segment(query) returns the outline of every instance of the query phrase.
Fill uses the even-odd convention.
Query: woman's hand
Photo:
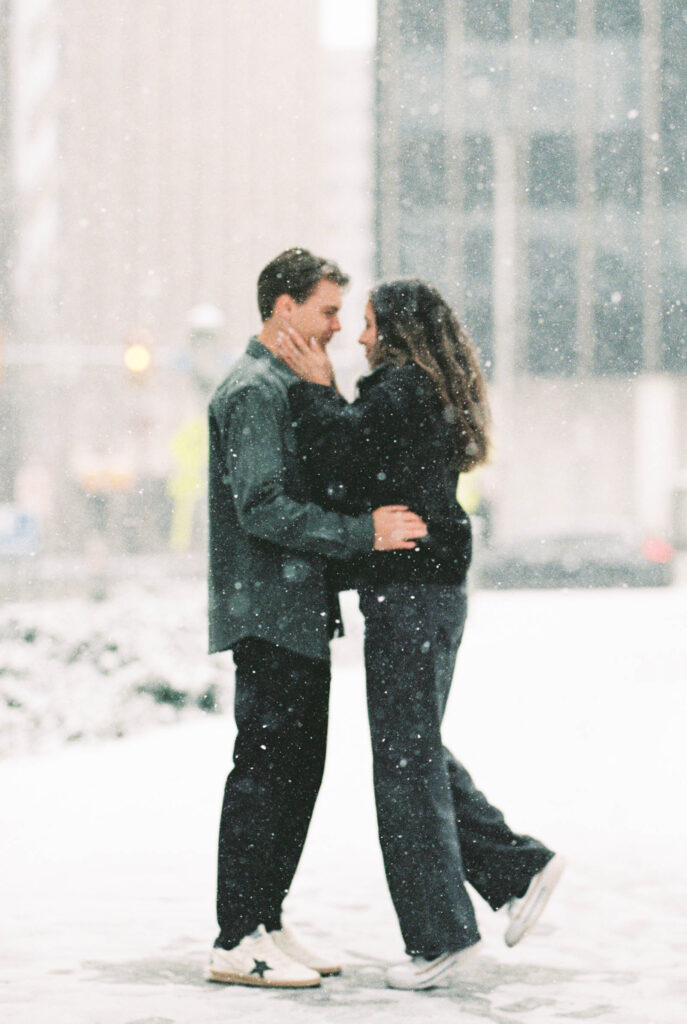
[[[325,349],[318,344],[314,338],[307,341],[293,328],[284,324],[280,328],[277,334],[277,352],[279,356],[298,376],[307,381],[325,386],[332,386],[334,382],[334,375],[333,368]]]

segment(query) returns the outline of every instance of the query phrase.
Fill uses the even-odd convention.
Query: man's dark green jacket
[[[236,362],[209,402],[209,652],[225,651],[244,637],[260,638],[312,658],[328,659],[332,601],[325,582],[325,558],[347,560],[373,549],[374,533],[372,514],[350,515],[324,510],[310,500],[310,490],[297,449],[287,387],[298,378],[256,338],[251,338],[245,355]]]

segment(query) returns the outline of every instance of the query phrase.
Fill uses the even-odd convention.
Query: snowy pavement
[[[233,738],[232,717],[189,715],[176,724],[141,729],[138,711],[135,731],[122,739],[90,739],[0,761],[0,799],[3,813],[0,949],[0,1020],[11,1024],[212,1024],[249,1018],[252,1022],[443,1021],[550,1024],[559,1020],[614,1024],[684,1024],[687,890],[684,865],[685,698],[687,677],[687,587],[650,591],[475,593],[444,731],[445,739],[515,828],[535,834],[567,855],[570,865],[541,923],[516,949],[508,950],[502,938],[506,920],[475,897],[484,950],[461,979],[426,993],[397,993],[384,987],[384,966],[402,955],[402,944],[384,880],[375,834],[360,648],[360,621],[352,594],[345,597],[348,637],[335,643],[331,738],[325,781],[297,879],[287,902],[288,921],[306,938],[323,939],[342,954],[346,971],[314,991],[272,991],[210,985],[202,977],[214,931],[215,838],[221,794]],[[147,634],[158,661],[175,597],[189,609],[188,580],[180,591],[164,580],[164,600],[145,597]]]

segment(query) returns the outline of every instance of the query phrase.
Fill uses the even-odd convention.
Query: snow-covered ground
[[[0,617],[0,695],[14,694],[0,721],[2,833],[0,1021],[16,1024],[212,1024],[236,1020],[300,1022],[380,1021],[551,1022],[569,1020],[618,1024],[683,1024],[685,1017],[685,769],[684,712],[687,675],[687,590],[475,593],[445,725],[445,739],[517,829],[534,833],[570,858],[565,878],[536,930],[512,951],[501,940],[506,921],[475,897],[484,951],[461,980],[426,993],[397,993],[383,987],[383,967],[403,953],[376,843],[360,654],[361,624],[353,595],[344,597],[348,636],[334,645],[331,741],[325,781],[297,879],[286,905],[290,921],[311,939],[325,938],[344,957],[345,973],[315,990],[295,992],[209,985],[202,977],[214,929],[215,838],[221,794],[233,742],[230,660],[204,656],[204,589],[201,581],[164,579],[114,588],[106,601],[69,600],[5,606]],[[226,706],[226,715],[206,714],[196,706],[209,691]]]
[[[205,586],[195,578],[152,578],[148,573],[139,579],[110,583],[103,596],[5,604],[0,613],[0,755],[50,749],[84,739],[125,736],[154,722],[172,722],[208,711],[232,710],[233,673],[230,656],[210,659],[205,654],[207,643]]]

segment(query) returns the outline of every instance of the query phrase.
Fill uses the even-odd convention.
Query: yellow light
[[[138,374],[144,373],[149,367],[151,363],[151,353],[149,349],[146,345],[139,343],[132,343],[125,348],[124,357],[124,363],[126,367],[131,373]]]

